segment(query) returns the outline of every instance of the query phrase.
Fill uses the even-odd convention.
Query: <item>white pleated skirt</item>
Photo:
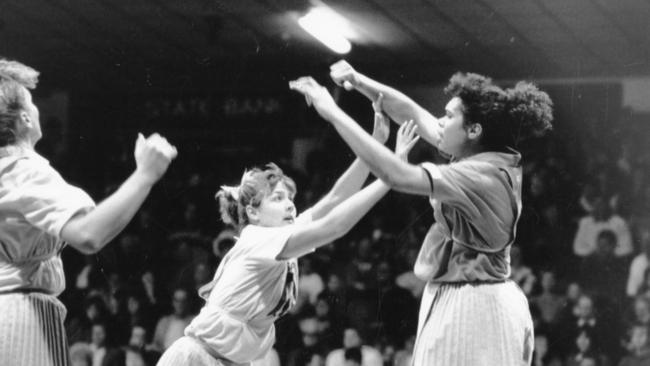
[[[418,331],[413,358],[413,366],[435,365],[450,366],[522,366],[531,364],[534,340],[533,326],[527,299],[519,287],[512,281],[495,283],[428,284],[423,295]]]
[[[202,345],[199,340],[186,336],[184,336],[175,341],[163,354],[159,360],[156,366],[246,366],[242,364],[237,364],[217,358],[208,351],[207,346]]]
[[[54,296],[41,293],[12,293],[8,294],[0,294],[0,364],[15,366],[66,366],[70,365],[69,351],[63,323],[66,313],[64,305]]]

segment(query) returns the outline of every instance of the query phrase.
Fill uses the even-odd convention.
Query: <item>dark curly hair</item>
[[[223,186],[217,193],[215,197],[219,203],[222,221],[227,224],[231,225],[240,230],[250,222],[246,212],[246,206],[258,207],[264,197],[272,192],[275,187],[279,182],[283,182],[287,187],[292,197],[295,196],[296,190],[295,182],[289,177],[285,175],[279,167],[272,163],[265,165],[265,169],[255,168],[245,172],[239,186],[231,187],[227,187]]]
[[[31,89],[35,88],[38,81],[39,72],[30,67],[18,62],[0,58],[0,147],[6,146],[15,143],[17,139],[16,125],[21,111],[25,110],[26,97],[24,89]]]
[[[451,78],[444,92],[453,97],[458,97],[462,102],[465,126],[475,123],[481,124],[482,130],[481,145],[487,150],[493,150],[502,151],[508,148],[516,148],[521,142],[533,137],[540,137],[552,128],[551,122],[553,118],[552,113],[553,104],[548,94],[538,89],[534,84],[527,82],[519,82],[512,88],[505,90],[493,83],[492,79],[475,73],[456,73]]]

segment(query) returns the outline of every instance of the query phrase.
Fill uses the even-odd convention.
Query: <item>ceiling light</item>
[[[350,52],[351,48],[351,44],[339,31],[348,27],[346,20],[332,10],[322,7],[311,9],[306,15],[298,19],[299,25],[318,40],[336,53],[343,54]]]

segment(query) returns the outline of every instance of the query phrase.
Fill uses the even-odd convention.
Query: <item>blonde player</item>
[[[99,251],[126,226],[147,196],[154,183],[160,179],[177,152],[165,139],[155,134],[146,139],[140,134],[137,140],[135,150],[136,169],[117,191],[98,205],[83,191],[66,183],[44,158],[34,151],[34,146],[42,136],[38,108],[34,105],[29,89],[36,87],[38,72],[18,62],[0,59],[0,312],[0,363],[13,366],[52,365],[70,365],[68,347],[63,325],[66,310],[56,297],[64,290],[65,280],[60,254],[66,243],[85,254]]]
[[[239,186],[222,188],[217,194],[224,222],[232,224],[240,230],[238,241],[221,262],[212,281],[198,291],[207,302],[198,315],[186,329],[185,336],[174,343],[163,355],[158,366],[185,365],[215,365],[250,364],[266,355],[275,341],[274,321],[287,312],[295,303],[298,277],[296,258],[311,252],[316,248],[331,242],[348,232],[389,189],[383,182],[376,181],[357,193],[369,173],[367,169],[358,159],[339,180],[328,194],[311,208],[297,217],[293,200],[296,190],[294,182],[272,163],[264,169],[254,169],[245,173]],[[405,158],[415,142],[413,124],[400,128],[396,150],[398,155]],[[386,140],[388,131],[381,127],[382,133],[381,142]],[[382,116],[381,125],[388,124]]]
[[[334,82],[356,88],[372,98],[381,92],[385,97],[384,110],[397,121],[412,117],[418,124],[418,133],[454,159],[449,165],[424,164],[415,166],[396,158],[389,150],[371,140],[362,129],[336,105],[327,91],[308,76],[293,82],[293,88],[307,97],[320,115],[331,123],[356,154],[370,167],[371,171],[392,187],[400,191],[427,196],[434,209],[435,222],[425,239],[415,266],[415,274],[428,282],[421,305],[418,334],[413,355],[413,365],[468,365],[528,365],[531,361],[533,346],[533,326],[525,295],[509,277],[509,252],[515,238],[515,228],[521,212],[521,193],[522,173],[519,153],[512,149],[524,139],[542,134],[550,128],[552,104],[547,94],[528,83],[521,82],[511,89],[502,90],[488,78],[475,74],[455,74],[445,91],[451,96],[443,117],[437,119],[402,94],[359,74],[347,64],[340,63],[331,68]]]

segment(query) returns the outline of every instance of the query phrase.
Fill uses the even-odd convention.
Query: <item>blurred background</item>
[[[84,256],[68,248],[63,252],[68,286],[61,298],[69,309],[66,324],[75,365],[153,365],[160,353],[176,339],[201,305],[195,290],[210,281],[220,260],[234,242],[234,233],[221,223],[213,197],[220,184],[238,183],[243,169],[273,161],[298,181],[297,208],[305,209],[325,193],[355,157],[334,131],[288,89],[288,80],[310,74],[330,89],[341,106],[369,131],[373,116],[370,103],[358,94],[336,88],[328,77],[329,65],[343,58],[364,74],[398,88],[439,116],[447,100],[442,90],[455,70],[486,74],[506,88],[522,79],[533,81],[550,94],[555,104],[553,133],[524,147],[524,209],[513,254],[512,275],[529,297],[536,324],[536,365],[650,365],[650,180],[650,0],[465,0],[341,0],[324,2],[300,0],[140,0],[12,0],[0,2],[0,56],[28,64],[42,73],[35,97],[45,135],[37,148],[68,181],[89,191],[97,202],[113,190],[135,167],[132,156],[136,133],[160,132],[179,148],[179,156],[131,225],[98,255]],[[363,365],[408,365],[416,329],[417,311],[423,285],[412,273],[413,260],[434,217],[425,198],[390,193],[350,234],[301,260],[301,299],[293,313],[279,321],[274,357],[267,364],[335,366],[361,349]],[[420,141],[410,156],[412,162],[443,161],[433,148]]]

